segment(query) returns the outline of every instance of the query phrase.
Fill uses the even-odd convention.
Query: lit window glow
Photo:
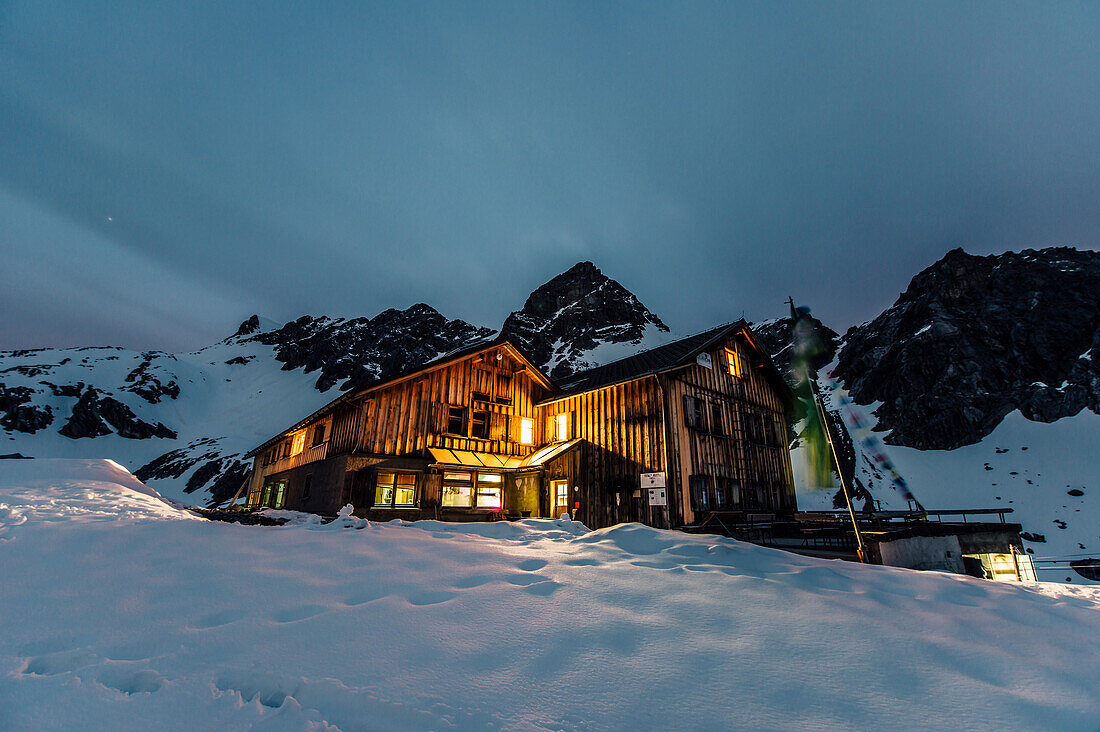
[[[565,441],[569,439],[569,419],[568,414],[560,414],[555,416],[554,420],[555,432],[555,439],[558,441]]]
[[[522,418],[520,426],[520,443],[524,445],[533,445],[534,439],[534,420],[530,418]]]
[[[725,351],[726,356],[728,373],[732,376],[739,378],[743,376],[743,367],[740,355],[735,350],[727,348]]]

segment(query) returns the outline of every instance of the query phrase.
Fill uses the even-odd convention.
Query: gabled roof
[[[552,389],[553,385],[547,376],[535,365],[531,362],[507,339],[498,335],[472,341],[420,365],[413,367],[387,379],[374,383],[362,388],[346,392],[306,417],[245,454],[245,458],[253,457],[259,452],[280,441],[287,435],[327,415],[340,405],[375,391],[415,377],[420,374],[498,347],[505,347],[519,361],[524,364],[528,372],[547,389]]]
[[[785,405],[791,402],[790,390],[768,355],[758,344],[746,321],[741,319],[634,355],[574,374],[557,382],[559,392],[540,403],[548,403],[586,392],[687,366],[694,363],[698,355],[735,333],[741,333],[759,356],[766,377],[777,390]]]

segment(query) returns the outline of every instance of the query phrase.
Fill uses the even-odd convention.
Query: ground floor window
[[[445,471],[443,477],[443,487],[442,506],[449,507],[498,509],[503,508],[503,478],[501,474],[489,473],[477,473],[462,471]]]
[[[503,502],[502,476],[498,474],[487,474],[479,473],[477,477],[477,492],[475,505],[479,508],[491,508],[498,509],[502,508]]]
[[[283,480],[266,482],[262,487],[250,492],[247,506],[250,508],[261,507],[282,508],[285,503],[287,481]]]
[[[380,471],[377,475],[374,507],[412,507],[417,505],[416,482],[417,475],[413,473],[397,473]]]
[[[699,475],[693,475],[689,477],[689,486],[692,508],[695,511],[705,511],[710,510],[710,502],[708,492],[708,481],[707,476]]]

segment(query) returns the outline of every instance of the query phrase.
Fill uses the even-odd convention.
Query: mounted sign
[[[667,496],[665,488],[650,488],[648,491],[648,500],[650,506],[667,506]]]
[[[702,366],[708,369],[713,369],[712,357],[709,352],[703,352],[698,355],[696,359],[697,363]]]
[[[642,473],[640,476],[640,484],[643,489],[662,488],[666,487],[666,477],[664,472],[656,472],[654,473]]]

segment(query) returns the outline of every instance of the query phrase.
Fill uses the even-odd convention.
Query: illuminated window
[[[249,505],[253,507],[261,507],[282,508],[285,502],[286,486],[286,481],[270,482],[266,484],[258,492],[258,497],[250,493]]]
[[[304,449],[306,434],[304,430],[294,435],[292,442],[291,455],[299,455]]]
[[[498,509],[502,507],[502,476],[498,474],[485,474],[479,473],[477,477],[476,508],[493,508]]]
[[[443,486],[442,505],[449,507],[470,507],[472,503],[472,474],[468,472],[446,471],[443,476]]]
[[[740,378],[744,372],[741,357],[735,350],[726,348],[725,351],[728,373],[732,376]]]
[[[416,497],[416,475],[412,473],[401,473],[379,472],[376,483],[375,507],[402,507],[415,506],[417,502]]]
[[[524,445],[533,445],[534,439],[534,420],[530,418],[521,418],[520,429],[520,443]]]
[[[555,439],[558,441],[565,441],[569,439],[569,414],[560,414],[555,416],[554,423]]]
[[[274,485],[273,498],[271,507],[278,509],[284,506],[286,494],[286,481],[279,481]]]
[[[465,425],[466,411],[464,407],[448,407],[448,413],[447,432],[451,434],[460,435],[465,435]]]
[[[475,438],[484,439],[489,439],[490,435],[490,412],[475,410],[472,414],[472,421],[471,436]]]
[[[568,511],[569,507],[569,487],[567,481],[554,481],[552,482],[555,499],[555,505],[557,509]],[[560,515],[560,511],[554,512]]]
[[[262,487],[257,485],[254,489],[250,489],[246,506],[249,508],[253,508],[259,506],[261,497]]]

